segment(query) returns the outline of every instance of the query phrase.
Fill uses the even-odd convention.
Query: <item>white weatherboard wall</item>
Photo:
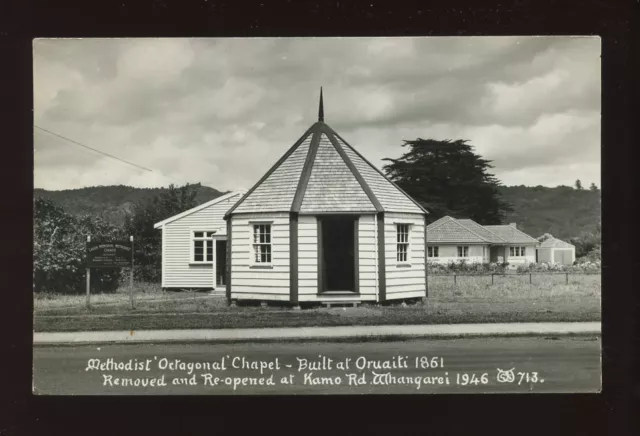
[[[376,301],[377,297],[378,275],[378,269],[377,264],[378,260],[377,237],[377,224],[375,215],[361,215],[358,221],[358,252],[359,260],[358,264],[359,274],[359,291],[361,301]]]
[[[553,259],[552,248],[546,247],[542,248],[537,248],[538,258],[538,263],[553,263]]]
[[[182,217],[166,224],[162,228],[162,287],[171,288],[214,288],[213,266],[215,262],[215,249],[213,263],[193,263],[191,257],[192,231],[219,231],[215,235],[220,235],[220,239],[226,239],[226,223],[223,218],[224,214],[237,202],[241,194],[238,194]]]
[[[263,299],[288,301],[290,292],[289,261],[289,213],[274,213],[237,214],[231,216],[232,233],[231,238],[231,299]],[[253,224],[271,224],[272,262],[269,266],[254,263],[252,246],[253,230]]]
[[[316,301],[318,289],[318,245],[317,241],[318,235],[318,224],[316,216],[301,216],[298,217],[298,276],[299,280],[298,295],[299,301]]]
[[[535,245],[519,244],[514,244],[513,246],[525,247],[525,257],[519,256],[520,257],[510,256],[510,250],[509,246],[506,247],[505,254],[505,261],[512,265],[521,264],[531,263],[535,263],[535,253],[536,249]]]
[[[298,229],[298,255],[299,259],[298,272],[299,282],[298,289],[299,301],[309,302],[326,301],[334,298],[327,295],[318,295],[318,247],[317,240],[318,222],[317,217],[300,215]],[[350,300],[359,301],[376,301],[377,271],[376,267],[377,255],[375,215],[363,215],[358,218],[358,249],[359,291],[360,295],[348,296],[339,296],[340,301]]]
[[[385,240],[386,288],[386,295],[387,299],[423,297],[426,295],[425,273],[424,216],[419,214],[385,213]],[[397,224],[410,224],[410,241],[408,265],[400,265],[397,261]]]
[[[438,257],[430,257],[428,261],[435,263],[443,264],[456,263],[464,260],[466,263],[481,263],[489,261],[489,249],[488,245],[463,243],[457,244],[446,244],[444,245],[432,244],[428,242],[427,247],[438,247]],[[469,256],[465,257],[458,257],[458,253],[457,246],[468,246],[469,250],[468,252]],[[483,246],[486,247],[484,253],[485,253],[483,258]]]

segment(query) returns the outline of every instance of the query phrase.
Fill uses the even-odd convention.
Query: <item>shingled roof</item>
[[[575,246],[571,244],[556,238],[551,237],[547,239],[540,244],[540,248],[575,248]]]
[[[425,210],[408,195],[388,179],[339,135],[324,122],[323,98],[321,89],[318,122],[314,123],[265,175],[227,212],[226,217],[232,214],[266,212],[297,212],[301,214],[334,213],[357,213],[400,212],[426,214]]]
[[[507,244],[537,243],[537,240],[521,231],[511,225],[489,225],[483,226],[470,219],[456,219],[449,216],[445,216],[427,226],[427,243],[472,243]]]
[[[462,224],[457,220],[448,216],[446,216],[428,225],[427,228],[427,243],[487,243],[488,241],[478,234]]]
[[[515,226],[509,225],[486,225],[485,228],[501,237],[503,239],[508,243],[513,244],[530,244],[532,243],[537,244],[538,242],[536,239],[530,236],[519,230]]]

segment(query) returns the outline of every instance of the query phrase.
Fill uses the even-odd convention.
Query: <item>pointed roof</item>
[[[529,244],[533,243],[538,245],[538,241],[534,238],[517,229],[514,225],[486,225],[485,228],[503,238],[507,243],[516,244],[522,243]]]
[[[481,225],[470,219],[457,219],[449,216],[445,216],[427,226],[427,243],[474,243],[505,244],[537,243],[537,240],[528,235],[511,225]]]
[[[190,209],[175,215],[164,220],[154,224],[155,229],[161,228],[163,225],[168,224],[179,219],[192,214],[198,211],[206,208],[213,205],[221,202],[227,200],[246,194],[247,190],[239,190],[230,192],[223,195],[215,198],[202,204]]]
[[[385,176],[324,122],[322,90],[319,102],[318,119],[275,164],[227,213],[225,217],[235,213],[282,212],[296,212],[302,214],[333,213],[373,213],[386,211],[427,214],[423,208]]]
[[[486,240],[491,243],[506,243],[507,241],[496,234],[492,232],[484,226],[481,225],[470,219],[458,219],[457,221],[464,226],[469,229],[475,232]]]
[[[484,243],[488,242],[487,240],[473,231],[461,224],[454,218],[446,216],[427,226],[427,243]]]
[[[547,239],[540,244],[540,248],[575,248],[575,246],[571,244],[556,238],[551,237]]]

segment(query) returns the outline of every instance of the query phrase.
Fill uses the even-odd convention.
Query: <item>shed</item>
[[[421,298],[427,295],[425,247],[427,213],[420,205],[388,179],[325,122],[321,89],[318,119],[273,166],[226,214],[229,248],[227,294],[228,301],[242,300],[282,301],[297,306],[302,302],[383,302],[387,300]]]
[[[155,224],[153,228],[162,230],[162,288],[216,289],[225,286],[227,230],[223,216],[241,197],[247,191],[236,191],[221,196]]]
[[[542,263],[559,263],[565,265],[572,265],[575,260],[575,246],[559,239],[551,237],[542,242],[537,249],[537,262]]]

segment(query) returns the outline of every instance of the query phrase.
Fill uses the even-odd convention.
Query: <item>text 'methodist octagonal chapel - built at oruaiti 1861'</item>
[[[381,302],[394,299],[413,299],[427,296],[426,258],[426,210],[388,179],[325,122],[321,88],[318,120],[308,129],[263,177],[226,212],[226,294],[229,301],[244,300],[281,301],[293,304],[320,302]]]

